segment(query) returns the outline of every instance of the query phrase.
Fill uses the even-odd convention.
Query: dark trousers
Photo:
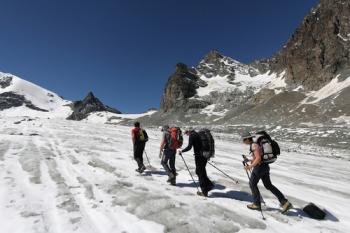
[[[272,192],[278,199],[281,204],[283,204],[287,201],[283,194],[271,183],[270,174],[270,168],[268,164],[261,164],[253,169],[250,180],[250,187],[252,191],[253,199],[254,203],[258,205],[261,205],[261,197],[260,192],[257,185],[258,185],[259,180],[261,179],[266,189]]]
[[[197,175],[199,179],[199,184],[203,192],[208,191],[213,188],[213,184],[210,180],[207,175],[206,168],[207,160],[205,157],[201,156],[195,156],[196,172]]]
[[[139,169],[143,167],[144,166],[143,161],[143,154],[145,147],[145,143],[138,143],[134,144],[134,158],[138,165],[138,167]]]
[[[175,161],[176,155],[176,151],[174,150],[169,149],[165,149],[162,157],[161,164],[169,176],[171,172],[174,175],[176,175]]]

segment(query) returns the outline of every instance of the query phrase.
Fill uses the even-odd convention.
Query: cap
[[[255,137],[253,136],[248,132],[246,132],[241,135],[241,139],[243,140]]]

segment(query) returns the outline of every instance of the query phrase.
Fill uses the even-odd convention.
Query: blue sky
[[[312,7],[317,5],[319,0],[165,0],[33,0],[0,0],[0,71],[12,73],[55,92],[67,99],[73,100],[82,99],[90,90],[105,103],[128,113],[142,112],[152,107],[159,107],[160,99],[167,79],[174,71],[174,67],[177,62],[183,62],[191,66],[195,66],[210,49],[217,49],[222,53],[243,62],[248,63],[256,59],[269,57],[282,47]]]

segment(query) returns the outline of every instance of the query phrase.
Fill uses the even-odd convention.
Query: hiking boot
[[[281,213],[283,213],[283,214],[287,212],[287,211],[293,207],[291,203],[287,200],[284,204],[281,205],[282,208]]]
[[[141,173],[143,172],[139,169],[141,168],[138,168],[134,170],[137,171],[135,172]]]
[[[142,173],[146,170],[146,168],[143,164],[141,168],[139,168],[141,174]]]
[[[202,190],[202,192],[203,196],[208,197],[208,191],[206,190]]]
[[[170,180],[171,179],[172,179],[176,177],[171,171],[168,175]]]
[[[215,185],[212,183],[208,188],[208,192],[212,190],[213,188],[214,190]]]
[[[258,205],[254,203],[247,205],[247,207],[248,209],[260,211],[261,209],[261,205]]]
[[[171,180],[170,178],[170,183],[172,186],[176,186],[176,178],[172,178]]]

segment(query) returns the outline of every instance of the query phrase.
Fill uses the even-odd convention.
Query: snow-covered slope
[[[287,86],[284,80],[285,73],[278,74],[269,72],[262,73],[257,69],[251,66],[243,64],[229,57],[217,54],[214,60],[213,58],[208,59],[208,56],[200,62],[198,66],[196,67],[197,73],[201,80],[208,84],[204,87],[199,87],[197,90],[197,95],[201,97],[208,95],[212,92],[217,92],[221,93],[238,91],[243,93],[248,90],[252,90],[257,93],[264,88],[273,89],[277,91]],[[210,53],[217,53],[215,50]]]
[[[75,114],[81,113],[81,118],[89,117],[89,121],[97,123],[105,122],[112,117],[119,117],[118,111],[105,105],[100,101],[90,92],[87,97],[85,97],[84,101],[77,101],[73,102],[68,100],[65,100],[55,93],[11,74],[7,73],[0,73],[0,116],[9,116],[7,117],[23,116],[43,118],[60,118],[65,119]],[[119,116],[125,119],[128,115]],[[130,118],[135,118],[136,115],[131,115]],[[103,115],[108,117],[94,117],[97,116],[101,116]]]
[[[84,120],[88,122],[101,123],[107,123],[116,124],[120,123],[124,121],[131,121],[142,117],[149,116],[150,116],[158,111],[155,110],[151,110],[144,113],[136,114],[118,114],[107,112],[98,112],[92,113]]]
[[[28,104],[24,103],[20,106],[14,106],[9,108],[5,107],[4,111],[0,111],[0,115],[7,116],[16,116],[20,115],[37,116],[49,116],[65,118],[71,111],[69,106],[67,106],[70,102],[63,99],[56,94],[41,87],[8,73],[0,73],[0,95],[4,95],[7,93],[11,93],[19,98],[24,97],[24,101],[32,104],[34,107],[28,109]]]
[[[93,233],[127,232],[134,233],[147,232],[152,233],[163,232],[200,233],[215,232],[275,232],[298,233],[328,232],[346,233],[350,227],[349,201],[350,195],[349,176],[350,152],[340,152],[344,157],[329,157],[328,151],[321,148],[314,152],[305,150],[301,151],[287,143],[282,143],[282,154],[277,162],[271,166],[272,180],[286,195],[295,207],[287,216],[278,213],[279,206],[275,197],[260,185],[265,202],[264,210],[266,221],[262,220],[259,212],[251,211],[245,207],[251,200],[246,174],[242,169],[241,154],[248,151],[247,147],[235,141],[230,134],[214,134],[216,141],[216,157],[213,161],[221,169],[238,180],[240,184],[235,184],[209,165],[207,168],[209,177],[217,184],[207,200],[195,195],[196,189],[180,157],[177,157],[176,166],[178,170],[177,187],[169,186],[166,182],[167,178],[159,163],[158,153],[161,132],[148,129],[150,139],[146,151],[153,168],[141,176],[134,171],[136,165],[132,157],[132,147],[130,139],[130,128],[120,126],[60,120],[37,119],[33,120],[6,117],[0,119],[0,212],[1,232],[34,233],[40,232]],[[328,211],[327,220],[317,221],[309,218],[299,209],[309,202],[313,202]],[[192,154],[187,152],[184,156],[193,175],[195,167]]]

